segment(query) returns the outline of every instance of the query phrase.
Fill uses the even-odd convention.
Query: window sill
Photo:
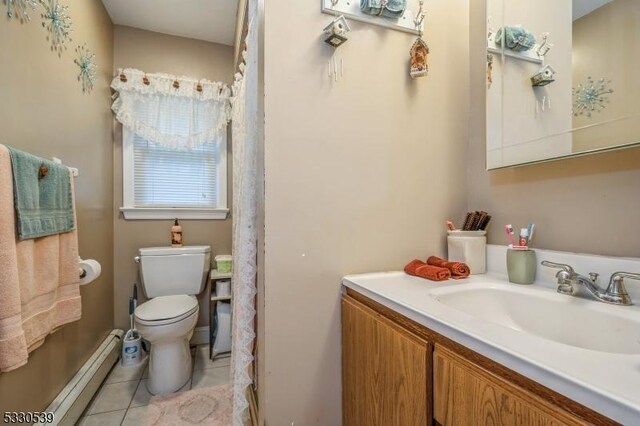
[[[168,219],[195,220],[223,220],[227,218],[230,209],[209,209],[187,208],[144,208],[122,207],[119,209],[123,214],[125,220],[155,220]]]

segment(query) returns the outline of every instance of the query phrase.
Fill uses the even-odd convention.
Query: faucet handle
[[[542,265],[547,267],[559,269],[559,270],[556,274],[556,276],[558,287],[557,291],[562,294],[570,295],[573,294],[574,290],[571,280],[575,276],[575,272],[570,265],[563,264],[547,261],[546,260],[541,262]]]
[[[573,276],[575,273],[574,269],[569,265],[565,264],[557,263],[545,260],[541,262],[541,265],[552,268],[560,269],[560,270],[564,271]]]
[[[640,273],[619,272],[615,272],[611,277],[611,281],[618,279],[622,280],[625,278],[633,279],[636,280],[640,280]]]
[[[630,297],[627,292],[624,283],[624,278],[640,280],[640,274],[625,272],[616,272],[611,276],[608,288],[605,293],[607,300],[618,304],[627,305],[633,304]]]

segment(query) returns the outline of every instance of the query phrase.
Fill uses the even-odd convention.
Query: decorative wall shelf
[[[504,51],[495,44],[495,34],[491,34],[488,38],[488,44],[487,51],[490,53],[500,55],[504,54],[504,56],[516,59],[530,62],[538,64],[544,64],[544,59],[539,57],[536,53],[538,47],[537,43],[532,49],[522,52],[518,52],[505,48]]]
[[[412,11],[408,6],[402,18],[395,20],[383,17],[378,17],[366,14],[360,11],[360,0],[340,0],[334,7],[331,0],[321,0],[321,12],[335,16],[343,15],[348,19],[386,28],[415,35],[419,35],[419,31],[414,24],[415,15],[418,10],[418,6]],[[410,6],[414,2],[408,1]]]

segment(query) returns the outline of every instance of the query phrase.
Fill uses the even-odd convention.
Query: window
[[[121,209],[126,219],[170,219],[174,218],[191,219],[223,219],[227,218],[226,139],[226,131],[222,133],[217,139],[190,150],[176,150],[162,146],[139,136],[125,126],[123,130],[123,191],[124,205]]]

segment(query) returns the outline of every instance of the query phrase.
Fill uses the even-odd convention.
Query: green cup
[[[516,250],[508,249],[507,254],[507,268],[509,280],[511,283],[527,285],[531,284],[535,281],[537,264],[536,259],[536,255],[534,250]]]

